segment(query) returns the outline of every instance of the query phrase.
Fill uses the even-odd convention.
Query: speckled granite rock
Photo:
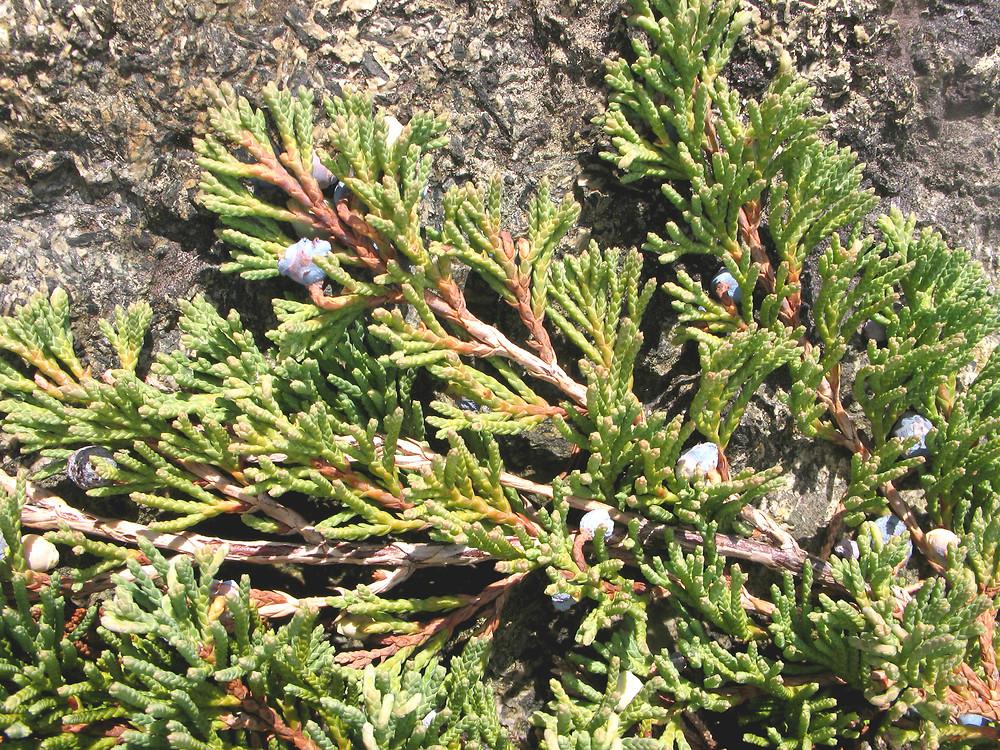
[[[596,157],[601,138],[589,120],[603,105],[601,59],[626,46],[619,0],[527,0],[487,3],[416,0],[330,0],[314,3],[240,2],[146,3],[105,0],[97,3],[21,2],[0,9],[0,171],[2,305],[55,278],[86,299],[88,315],[141,292],[165,315],[175,296],[201,287],[233,286],[205,272],[216,260],[209,220],[191,204],[197,176],[188,147],[202,119],[201,78],[210,75],[252,92],[271,79],[335,88],[347,82],[377,91],[380,102],[403,117],[417,107],[451,112],[454,138],[437,165],[440,187],[497,170],[505,175],[513,204],[543,176],[584,201],[583,222],[598,239],[621,244],[636,242],[656,220],[646,189],[618,187]],[[997,161],[1000,3],[967,4],[830,0],[765,6],[732,71],[734,83],[752,91],[764,84],[773,46],[786,45],[801,71],[820,89],[817,103],[832,113],[831,134],[856,148],[868,165],[867,176],[881,196],[938,223],[954,242],[966,245],[995,272],[1000,231],[988,207],[998,196]],[[254,305],[268,295],[250,293]]]
[[[222,307],[236,307],[253,326],[267,325],[271,297],[288,289],[283,283],[247,284],[215,270],[224,253],[213,237],[214,221],[191,202],[198,182],[190,142],[203,121],[202,77],[224,80],[251,94],[270,80],[335,89],[347,83],[370,90],[403,121],[416,108],[451,113],[452,141],[437,159],[433,201],[450,185],[497,171],[503,175],[514,216],[525,195],[545,176],[558,192],[571,190],[584,206],[577,242],[590,236],[607,245],[636,245],[662,222],[662,208],[647,186],[620,187],[597,156],[603,140],[591,120],[604,105],[602,58],[627,47],[620,0],[402,0],[234,1],[18,0],[0,6],[0,312],[41,286],[65,285],[76,302],[74,323],[83,353],[100,367],[109,354],[96,337],[96,318],[135,298],[147,298],[155,309],[153,346],[165,350],[176,344],[175,300],[203,290]],[[966,245],[996,277],[1000,269],[1000,226],[992,208],[1000,197],[1000,116],[997,111],[1000,70],[1000,0],[943,3],[936,0],[789,0],[780,4],[758,3],[756,29],[739,49],[729,76],[735,86],[754,94],[769,78],[776,45],[787,47],[800,71],[818,87],[816,104],[832,114],[829,135],[855,148],[867,165],[866,177],[882,199],[939,225],[953,243]],[[806,540],[823,526],[842,489],[849,462],[838,451],[794,438],[787,415],[769,386],[754,400],[731,448],[734,464],[762,466],[780,462],[796,477],[787,490],[770,499],[770,509]],[[647,342],[636,384],[646,402],[674,411],[683,408],[695,382],[693,353],[671,344],[672,312],[662,297],[646,327]],[[504,675],[505,722],[522,737],[547,680],[524,661],[502,656],[496,668]],[[523,607],[507,640],[518,643],[519,633],[552,613]]]
[[[936,224],[953,244],[967,247],[996,279],[1000,266],[1000,223],[989,209],[1000,197],[1000,114],[1000,3],[924,0],[825,0],[817,4],[792,2],[773,7],[757,28],[790,51],[800,71],[817,86],[821,107],[832,115],[828,132],[843,144],[853,147],[867,165],[866,176],[886,206],[892,204],[917,214],[921,222]],[[758,41],[753,46],[758,55],[765,43]]]

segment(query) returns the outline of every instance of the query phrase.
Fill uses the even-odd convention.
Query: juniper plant
[[[735,0],[631,0],[632,50],[607,65],[611,102],[601,121],[621,179],[660,191],[674,217],[644,245],[666,268],[649,271],[640,252],[588,246],[576,254],[559,251],[580,210],[543,184],[525,207],[527,226],[511,232],[499,179],[450,189],[434,222],[423,203],[435,150],[447,141],[445,121],[418,113],[404,126],[360,93],[325,97],[318,109],[312,91],[265,87],[260,110],[230,88],[211,85],[210,131],[195,144],[202,175],[199,203],[220,218],[219,236],[233,251],[225,269],[251,281],[286,276],[286,296],[273,300],[278,325],[259,341],[234,312],[223,316],[202,297],[180,304],[181,347],[141,365],[152,310],[139,301],[101,326],[119,362],[98,374],[76,357],[67,293],[40,294],[0,323],[3,428],[34,467],[32,480],[2,475],[0,572],[5,598],[0,625],[0,730],[11,747],[345,748],[508,747],[514,740],[556,748],[963,746],[995,742],[1000,709],[995,629],[1000,591],[1000,353],[993,351],[1000,313],[979,267],[898,211],[878,218],[854,154],[826,143],[807,88],[785,61],[762,99],[743,102],[721,73],[748,19]],[[818,555],[808,553],[757,505],[788,479],[781,466],[734,466],[726,452],[750,401],[767,379],[780,384],[799,433],[850,453],[851,481]],[[572,624],[574,641],[559,660],[534,738],[507,738],[485,675],[492,638],[513,588],[541,584],[551,616]],[[660,284],[702,366],[689,410],[674,417],[644,404],[633,387],[644,315]],[[510,437],[549,422],[574,447],[578,468],[531,480],[508,471]],[[479,590],[433,589],[410,577],[419,569],[478,567]],[[303,582],[278,588],[268,570],[320,566],[340,572],[335,590]],[[512,315],[490,323],[466,297],[465,274],[475,274]],[[65,473],[84,493],[70,503],[33,482]],[[245,573],[239,581],[221,580],[223,566]],[[859,347],[860,329],[884,331]],[[21,526],[46,531],[27,540]]]

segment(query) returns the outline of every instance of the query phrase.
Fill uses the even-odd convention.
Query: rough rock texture
[[[1000,224],[988,209],[1000,196],[998,169],[1000,122],[996,109],[1000,98],[1000,4],[993,2],[947,2],[904,0],[895,3],[870,0],[820,2],[817,12],[809,12],[807,4],[788,3],[760,24],[775,41],[790,50],[801,72],[818,87],[822,108],[831,114],[830,134],[856,150],[867,165],[866,176],[884,202],[918,214],[920,221],[938,225],[951,243],[967,247],[996,278],[1000,265]]]
[[[602,137],[589,120],[603,107],[601,59],[626,47],[620,0],[528,0],[487,3],[422,0],[330,0],[315,3],[243,2],[144,3],[107,0],[88,4],[17,2],[0,8],[0,222],[0,306],[6,308],[42,284],[63,283],[79,301],[81,339],[86,348],[94,317],[139,294],[153,301],[161,332],[169,328],[175,298],[204,288],[222,304],[236,303],[251,314],[266,317],[273,287],[249,286],[213,271],[221,254],[212,239],[212,220],[191,203],[198,179],[189,145],[202,120],[201,78],[226,79],[250,94],[270,79],[335,88],[347,82],[370,89],[402,119],[417,107],[450,112],[453,125],[451,144],[436,162],[440,188],[498,170],[504,175],[514,216],[523,197],[545,175],[559,190],[572,190],[584,204],[583,233],[612,244],[636,244],[657,221],[658,202],[642,187],[621,188],[597,157]],[[765,83],[778,43],[790,50],[800,70],[819,87],[818,104],[833,114],[830,134],[856,148],[868,165],[868,178],[881,196],[932,221],[996,272],[1000,231],[989,205],[998,198],[997,161],[1000,3],[833,1],[766,6],[732,70],[733,83],[753,93]],[[659,358],[651,367],[650,388],[663,386],[673,355],[653,331]]]
[[[657,199],[642,185],[622,188],[598,157],[602,136],[591,120],[603,107],[602,59],[627,47],[620,0],[427,0],[211,1],[17,0],[0,6],[0,312],[41,286],[64,285],[75,299],[75,325],[84,354],[100,367],[108,353],[96,338],[96,320],[120,303],[144,297],[155,307],[154,345],[161,350],[175,345],[175,299],[203,290],[222,307],[236,306],[255,326],[267,324],[272,295],[291,290],[281,283],[248,284],[214,270],[223,255],[212,234],[213,220],[191,202],[198,182],[190,144],[203,119],[202,77],[226,80],[250,95],[270,80],[335,89],[346,83],[370,89],[402,121],[418,107],[452,113],[452,141],[437,160],[436,202],[449,184],[500,171],[516,226],[523,197],[545,176],[558,192],[571,190],[584,205],[579,242],[589,235],[606,244],[635,245],[661,221]],[[754,30],[738,52],[730,75],[733,86],[755,94],[767,83],[777,44],[788,48],[797,66],[818,88],[817,104],[832,114],[829,134],[859,151],[878,196],[939,225],[953,243],[966,245],[995,277],[1000,269],[1000,226],[991,208],[1000,197],[998,85],[1000,81],[1000,1],[942,2],[935,0],[788,0],[782,4],[761,4]],[[848,463],[835,451],[794,438],[786,415],[769,388],[752,405],[731,451],[736,464],[784,463],[797,479],[770,504],[803,538],[814,534],[836,502]],[[671,312],[661,297],[648,324],[644,365],[636,381],[646,401],[676,411],[694,383],[692,354],[670,343]],[[506,720],[522,735],[546,678],[510,658],[498,664],[514,693]],[[518,608],[521,624],[550,615],[544,607]]]

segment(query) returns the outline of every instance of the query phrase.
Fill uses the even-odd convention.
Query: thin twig
[[[479,550],[460,545],[396,542],[385,544],[341,542],[318,545],[303,545],[283,542],[230,540],[191,532],[166,533],[157,531],[138,523],[105,518],[84,512],[72,507],[60,498],[27,482],[26,487],[28,501],[22,510],[22,525],[43,530],[56,530],[66,527],[91,535],[133,545],[142,537],[158,548],[186,554],[193,554],[202,547],[229,547],[226,559],[251,564],[292,563],[310,565],[331,565],[342,564],[392,568],[403,566],[432,567],[447,565],[475,565],[492,559],[489,555]],[[14,478],[0,470],[0,488],[12,494],[17,483]]]
[[[496,328],[480,320],[465,307],[464,298],[447,300],[428,291],[424,296],[430,308],[441,317],[452,322],[467,332],[470,336],[490,349],[494,355],[498,355],[510,360],[521,366],[530,375],[553,385],[579,405],[586,406],[586,387],[569,376],[557,362],[547,362],[537,355],[515,344]],[[461,293],[452,280],[453,290],[448,290],[450,296]]]
[[[349,564],[388,568],[479,564],[493,559],[488,553],[462,545],[396,542],[382,545],[356,542],[343,542],[320,545],[298,545],[284,542],[227,540],[191,532],[161,533],[135,522],[107,519],[75,509],[51,493],[27,483],[26,490],[29,499],[22,511],[22,524],[34,528],[55,530],[63,527],[129,544],[136,544],[139,538],[145,538],[157,547],[191,555],[204,546],[228,546],[227,559],[252,564],[293,563],[311,565]],[[716,534],[715,543],[719,554],[760,564],[770,568],[800,574],[806,564],[812,565],[816,581],[827,588],[839,589],[828,565],[797,547],[777,547],[763,542]],[[668,531],[682,547],[689,550],[700,549],[705,541],[698,532],[680,527],[667,527],[641,518],[638,536],[643,543],[658,543]],[[604,509],[617,522],[626,524],[637,516],[593,500],[569,496],[570,506],[583,510]],[[551,487],[505,473],[500,478],[505,485],[550,498],[553,492]],[[418,443],[400,440],[401,461],[414,469],[423,466],[424,452]],[[0,487],[12,494],[17,481],[0,469]],[[519,544],[517,537],[509,537],[511,544]]]
[[[474,616],[485,607],[504,595],[530,573],[520,572],[490,583],[469,604],[444,616],[431,620],[415,633],[390,636],[383,639],[384,646],[374,649],[341,653],[334,658],[337,662],[350,665],[357,668],[392,656],[405,648],[418,647],[440,633],[449,632],[462,623]]]
[[[245,487],[235,484],[227,478],[215,467],[200,463],[180,461],[181,465],[187,470],[207,482],[221,493],[240,500],[248,505],[249,509],[258,509],[271,518],[281,523],[292,532],[300,534],[307,542],[317,545],[325,543],[325,537],[297,512],[281,504],[264,494],[254,494],[246,491]]]
[[[692,725],[697,732],[701,740],[709,750],[713,750],[719,746],[708,727],[695,711],[686,711],[683,715],[686,720]]]
[[[288,726],[279,714],[264,701],[254,696],[244,683],[239,680],[234,680],[227,685],[227,691],[241,702],[241,708],[252,718],[262,722],[273,735],[290,743],[297,750],[320,750],[319,746],[305,735],[301,730]]]

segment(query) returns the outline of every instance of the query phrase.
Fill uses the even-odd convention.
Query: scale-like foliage
[[[435,151],[447,142],[445,119],[415,112],[405,125],[352,90],[329,97],[267,85],[257,108],[227,85],[209,85],[208,132],[194,143],[202,173],[199,202],[220,219],[219,237],[232,252],[223,269],[251,280],[285,277],[273,331],[250,331],[236,312],[221,314],[203,297],[179,302],[179,347],[145,359],[152,307],[137,300],[98,325],[118,361],[103,373],[79,360],[67,292],[40,293],[0,322],[0,411],[3,431],[37,479],[69,478],[70,502],[0,472],[0,744],[14,748],[393,749],[512,747],[488,675],[493,634],[507,626],[514,588],[542,589],[560,642],[545,708],[534,715],[538,744],[550,750],[635,750],[748,745],[779,748],[969,745],[998,739],[1000,711],[996,624],[1000,574],[1000,400],[999,309],[980,267],[897,211],[867,223],[875,201],[854,154],[823,139],[809,89],[783,57],[776,78],[758,99],[743,99],[723,77],[727,62],[751,16],[734,0],[631,0],[631,52],[608,65],[607,154],[624,182],[641,182],[663,197],[670,219],[644,245],[668,266],[685,254],[708,257],[652,275],[639,251],[567,246],[581,207],[543,181],[522,206],[523,227],[513,224],[499,177],[448,189],[436,213],[425,202]],[[742,442],[745,414],[765,384],[783,400],[801,437],[825,439],[852,459],[848,485],[814,557],[757,506],[768,494],[795,485],[779,466],[744,465],[726,452]],[[657,288],[666,292],[699,373],[685,400],[664,407],[637,383]],[[563,439],[567,461],[533,463],[531,479],[509,470],[526,445]]]

